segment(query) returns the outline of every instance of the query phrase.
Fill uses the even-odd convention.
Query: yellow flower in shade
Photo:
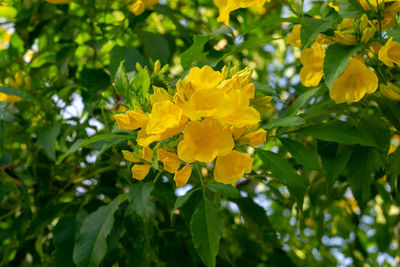
[[[146,177],[150,170],[150,166],[151,167],[149,164],[145,164],[141,165],[135,164],[131,169],[133,178],[138,180],[142,180]]]
[[[241,179],[245,173],[250,173],[253,161],[253,160],[248,154],[238,152],[238,151],[233,150],[225,156],[218,156],[216,162],[214,173],[214,177],[215,181],[220,182],[226,184],[231,184],[235,180]]]
[[[376,31],[375,28],[369,27],[368,27],[363,30],[361,39],[361,43],[365,44],[368,43],[371,38],[374,37]]]
[[[395,62],[399,67],[400,65],[400,44],[396,42],[394,42],[391,37],[386,43],[379,51],[378,56],[379,60],[389,67],[393,67]]]
[[[192,166],[190,165],[186,165],[180,170],[175,173],[174,180],[176,184],[177,187],[185,186],[187,183],[191,175],[192,170]]]
[[[45,0],[48,2],[54,4],[66,4],[71,2],[73,0]]]
[[[213,70],[212,68],[208,66],[201,67],[203,68],[194,67],[190,70],[189,74],[185,77],[185,81],[189,82],[191,86],[192,86],[194,90],[202,90],[215,89],[219,83],[220,83],[223,78],[221,72]],[[186,96],[189,97],[191,96]]]
[[[229,16],[231,12],[240,8],[261,8],[267,0],[214,0],[215,5],[219,8],[219,16],[217,19],[218,22],[222,22],[226,25],[229,26]]]
[[[149,9],[153,7],[152,6],[159,2],[159,0],[137,0],[137,1],[128,7],[129,11],[133,13],[133,14],[137,16],[143,13],[145,9]]]
[[[166,101],[158,102],[154,104],[151,114],[149,116],[149,120],[146,127],[146,134],[160,134],[170,129],[173,129],[178,127],[180,123],[182,116],[182,109],[170,101],[168,100]]]
[[[336,42],[337,42],[343,45],[349,46],[354,45],[358,43],[356,36],[352,35],[352,34],[340,31],[334,31],[335,36],[336,38]]]
[[[134,153],[131,152],[126,150],[122,150],[123,155],[124,159],[133,163],[137,163],[142,161],[142,159],[134,154]]]
[[[19,102],[23,100],[22,98],[14,95],[8,95],[4,93],[0,92],[0,102]]]
[[[242,143],[247,144],[253,146],[258,146],[262,144],[266,141],[266,136],[267,132],[263,129],[258,129],[258,130],[248,133],[244,135],[239,139],[239,143]]]
[[[232,136],[228,131],[224,129],[220,122],[212,118],[205,118],[202,122],[196,121],[191,121],[185,126],[184,131],[183,140],[180,141],[178,145],[178,155],[180,159],[186,162],[191,163],[195,161],[206,162],[210,162],[214,160],[216,156],[223,156],[230,152],[234,146],[234,142]]]
[[[363,98],[366,93],[370,94],[371,93],[375,92],[378,86],[378,79],[375,73],[366,66],[363,62],[358,59],[353,57],[350,60],[343,74],[334,81],[332,88],[330,92],[330,97],[338,103],[349,102],[357,102]]]
[[[172,99],[172,98],[168,92],[163,88],[155,86],[153,86],[153,94],[149,96],[149,99],[152,106],[157,102],[162,102],[167,100],[171,101]]]
[[[397,86],[391,83],[387,83],[386,85],[384,84],[380,84],[380,91],[382,95],[389,99],[396,101],[400,101],[400,88]]]
[[[294,47],[300,47],[301,45],[300,33],[301,31],[301,24],[296,24],[298,25],[294,25],[291,33],[287,38],[286,43],[291,45]]]
[[[179,159],[177,154],[167,151],[163,149],[159,149],[157,150],[158,160],[162,162],[163,162],[164,168],[167,172],[172,173],[176,173],[179,168],[181,164],[181,160]]]
[[[260,120],[260,116],[259,112],[255,109],[249,106],[249,100],[246,93],[238,89],[231,92],[227,95],[229,101],[226,103],[232,108],[232,112],[227,116],[218,120],[224,125],[231,125],[238,128],[244,127],[244,126],[257,124]]]
[[[140,108],[136,106],[133,111],[128,111],[127,114],[118,114],[114,115],[114,117],[120,129],[131,130],[135,130],[139,128],[142,128],[146,126],[148,121],[148,115],[143,112]]]
[[[308,87],[313,86],[317,86],[320,82],[323,76],[323,66],[325,54],[325,51],[321,45],[317,43],[314,43],[312,48],[308,48],[303,51],[301,55],[301,62],[303,66],[300,72],[300,79],[303,85]]]

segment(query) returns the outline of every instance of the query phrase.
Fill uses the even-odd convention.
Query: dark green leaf
[[[300,126],[304,124],[305,124],[305,120],[303,118],[296,116],[288,116],[290,117],[285,117],[276,119],[273,121],[269,123],[268,123],[261,128],[266,129],[270,129],[280,127],[293,127]]]
[[[65,267],[74,266],[72,259],[75,237],[75,214],[69,214],[61,217],[54,229],[55,258],[57,266]]]
[[[382,112],[385,116],[393,125],[399,132],[400,130],[400,115],[399,117],[400,111],[400,102],[393,101],[382,97],[376,97],[375,100],[377,101],[380,108]]]
[[[307,103],[310,99],[312,97],[317,93],[320,88],[318,87],[311,89],[300,95],[290,107],[286,115],[287,116],[292,116],[296,115],[297,111]]]
[[[316,154],[312,151],[299,142],[296,141],[288,138],[279,138],[279,139],[287,150],[288,150],[295,160],[302,164],[304,166],[311,169],[319,170],[320,166],[318,158]]]
[[[207,42],[208,42],[210,36],[195,35],[193,39],[193,43],[192,46],[181,54],[181,62],[183,69],[187,69],[192,66],[192,65],[195,61],[199,61],[203,59],[208,54],[204,52],[203,51],[204,47]]]
[[[0,92],[8,95],[12,95],[17,96],[23,98],[27,100],[33,100],[32,96],[31,96],[28,94],[17,89],[12,88],[8,86],[0,86]]]
[[[117,210],[121,201],[120,196],[106,206],[102,206],[96,211],[88,216],[85,220],[78,236],[77,237],[74,249],[73,256],[74,263],[79,267],[88,266],[99,266],[107,251],[107,237],[113,228],[114,218],[114,214]]]
[[[370,139],[378,149],[386,155],[388,151],[390,146],[391,132],[389,127],[386,122],[376,115],[364,115],[359,122],[358,126],[361,130],[367,134]]]
[[[162,64],[167,64],[170,56],[170,52],[169,45],[167,41],[162,35],[156,34],[149,32],[140,32],[139,37],[144,47],[144,51],[146,55],[151,58],[154,63],[156,60],[160,60]]]
[[[124,61],[122,61],[115,75],[114,82],[114,87],[117,93],[120,95],[129,103],[131,102],[131,94],[128,77],[126,73],[126,70],[124,65]]]
[[[400,175],[400,146],[399,146],[394,153],[390,154],[388,157],[386,164],[386,172],[387,176],[391,182],[391,185],[394,185],[397,181],[397,180]]]
[[[210,266],[212,267],[216,265],[216,257],[219,250],[220,240],[222,232],[223,223],[219,208],[216,207],[211,201],[206,198],[204,198],[198,205],[192,216],[190,224],[190,229],[192,236],[193,243],[201,259],[206,266]]]
[[[258,90],[266,94],[270,95],[274,95],[276,94],[276,90],[269,85],[267,84],[263,84],[258,82],[254,82],[255,88],[255,90]]]
[[[40,131],[38,141],[40,146],[44,151],[48,157],[54,161],[56,160],[56,153],[55,155],[56,148],[56,144],[57,136],[59,135],[60,131],[60,125],[56,125],[52,127],[47,129],[44,129]]]
[[[346,68],[348,64],[350,57],[354,55],[358,52],[364,47],[360,46],[344,46],[336,43],[329,46],[326,50],[323,69],[325,82],[328,88],[331,89],[334,81],[340,76],[342,75]]]
[[[154,203],[150,199],[151,192],[154,188],[154,184],[151,182],[144,183],[140,182],[133,185],[129,193],[129,198],[128,196],[129,201],[128,212],[132,211],[139,215],[143,220],[147,220],[154,215],[155,211],[155,207]]]
[[[297,131],[324,141],[334,142],[351,145],[358,144],[366,146],[373,146],[373,143],[365,133],[361,131],[356,127],[348,122],[338,121],[333,121],[333,122],[318,124],[306,127]]]
[[[322,19],[317,19],[306,17],[304,17],[300,33],[301,44],[303,49],[309,47],[314,41],[318,35],[319,33],[327,31],[329,28],[335,21],[330,21],[332,20],[327,21]]]
[[[240,193],[238,189],[235,187],[231,185],[219,183],[209,183],[208,182],[207,187],[210,191],[224,195],[225,197],[233,199],[238,198],[240,197]]]
[[[171,221],[173,217],[175,211],[180,209],[190,198],[193,194],[193,193],[197,191],[202,188],[198,187],[200,188],[196,188],[190,191],[184,195],[177,198],[171,211]]]
[[[347,18],[360,18],[364,13],[364,11],[360,4],[357,0],[338,0],[339,13],[342,17]]]
[[[124,61],[124,65],[126,69],[127,72],[131,72],[135,70],[136,70],[136,63],[140,63],[142,65],[146,65],[146,61],[137,49],[133,47],[125,47],[115,46],[110,52],[110,64],[109,68],[112,75],[114,76],[118,69],[121,61]]]

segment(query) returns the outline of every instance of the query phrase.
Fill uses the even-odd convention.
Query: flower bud
[[[155,75],[160,71],[161,65],[160,61],[158,60],[157,60],[154,65],[154,75]]]
[[[380,91],[382,95],[389,99],[396,101],[400,101],[400,88],[395,85],[391,83],[387,83],[386,85],[384,84],[380,84]]]
[[[356,36],[344,32],[338,31],[334,31],[334,32],[336,39],[337,42],[343,45],[349,46],[357,44],[357,40]]]
[[[375,28],[369,27],[368,27],[363,30],[361,39],[361,43],[365,44],[369,42],[372,37],[374,36],[376,31]]]

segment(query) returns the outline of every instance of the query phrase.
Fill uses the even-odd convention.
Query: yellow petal
[[[242,142],[248,144],[252,146],[256,146],[260,145],[266,141],[266,134],[267,132],[263,129],[259,129],[256,131],[245,134],[243,137],[241,137]]]
[[[170,101],[168,99],[167,101],[157,102],[153,105],[152,112],[149,116],[149,120],[146,129],[147,134],[161,134],[169,129],[178,127],[182,116],[182,109]]]
[[[214,177],[215,181],[220,182],[226,184],[231,184],[235,180],[241,179],[245,173],[250,173],[253,160],[249,155],[233,150],[230,153],[224,156],[218,156],[216,162],[214,173]]]
[[[218,71],[215,71],[210,67],[206,65],[207,66],[205,66],[201,68],[195,67],[191,69],[189,73],[185,78],[192,85],[195,90],[204,90],[216,88],[219,83],[222,79],[223,78],[222,74]]]
[[[386,43],[379,51],[378,56],[379,60],[389,67],[393,67],[395,62],[399,67],[400,65],[400,44],[396,42],[394,42],[391,37]]]
[[[145,6],[142,0],[137,0],[134,4],[130,5],[128,9],[129,9],[129,11],[133,13],[133,14],[137,16],[143,13],[145,8]]]
[[[152,162],[152,158],[153,152],[148,146],[144,146],[146,147],[143,147],[142,154],[144,160],[148,162]]]
[[[167,151],[163,149],[159,149],[157,150],[158,160],[162,162],[163,162],[165,170],[171,173],[175,173],[178,169],[181,163],[181,162],[179,159],[177,154]]]
[[[122,150],[123,156],[125,160],[135,163],[141,162],[142,161],[141,158],[137,157],[134,153],[131,152],[126,150]]]
[[[172,100],[172,98],[167,91],[163,88],[155,86],[153,86],[153,89],[154,93],[148,98],[150,98],[150,102],[152,106],[157,102],[160,102],[168,100]]]
[[[296,24],[298,25],[294,25],[291,33],[287,38],[286,43],[291,45],[294,47],[300,47],[301,45],[300,33],[301,29],[301,24]]]
[[[0,102],[19,102],[23,100],[22,98],[14,95],[8,95],[4,93],[0,92]]]
[[[395,85],[391,83],[386,84],[388,85],[382,84],[380,84],[380,91],[383,96],[394,101],[400,101],[400,88]]]
[[[150,170],[150,168],[151,166],[147,164],[141,165],[135,164],[131,169],[133,178],[138,180],[142,180],[146,177]]]
[[[334,31],[334,32],[336,39],[337,42],[343,45],[350,46],[354,45],[358,43],[356,36],[355,36],[351,34],[340,31]]]
[[[176,182],[176,186],[178,187],[185,186],[187,183],[191,175],[192,170],[192,166],[190,165],[186,165],[180,170],[175,173],[174,180]]]

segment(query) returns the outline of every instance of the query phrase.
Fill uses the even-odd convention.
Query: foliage
[[[400,199],[399,195],[400,159],[400,2],[356,0],[320,1],[267,1],[111,0],[7,0],[0,5],[0,266],[336,266],[393,266],[400,263],[399,233]],[[195,93],[208,100],[192,103],[191,94],[202,90],[207,93]],[[207,144],[195,140],[205,135]]]

